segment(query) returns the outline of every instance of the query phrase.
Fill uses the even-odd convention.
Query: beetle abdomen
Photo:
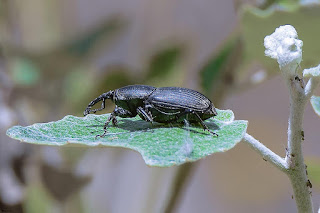
[[[202,94],[196,91],[190,89],[177,87],[162,87],[157,89],[148,97],[147,101],[153,105],[154,105],[158,106],[162,108],[173,109],[189,109],[197,111],[205,111],[211,107],[212,105],[211,101],[206,97]]]

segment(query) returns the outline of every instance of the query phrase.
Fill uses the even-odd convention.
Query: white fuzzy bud
[[[284,74],[289,75],[296,75],[296,69],[300,63],[302,59],[302,50],[303,42],[299,39],[296,31],[294,27],[290,25],[284,25],[276,29],[275,32],[270,35],[265,37],[264,41],[264,45],[266,49],[265,52],[266,55],[277,60],[281,69],[285,72],[290,72]]]

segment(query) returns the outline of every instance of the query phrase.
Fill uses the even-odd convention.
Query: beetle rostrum
[[[104,133],[96,136],[104,137],[107,132],[107,127],[110,122],[115,126],[117,123],[117,116],[124,118],[135,117],[137,114],[142,119],[148,122],[171,123],[181,123],[185,120],[194,123],[200,123],[204,130],[209,132],[213,135],[217,136],[217,134],[210,130],[204,122],[207,119],[216,116],[217,113],[213,104],[206,96],[194,90],[178,87],[162,87],[158,88],[145,85],[130,85],[104,93],[89,103],[84,112],[84,117],[88,114],[103,110],[105,107],[105,100],[110,99],[115,103],[116,107],[107,120],[104,125]],[[102,100],[101,108],[95,109],[90,109],[96,104]]]

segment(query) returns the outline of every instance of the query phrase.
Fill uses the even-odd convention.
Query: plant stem
[[[264,46],[266,47],[265,54],[272,58],[277,59],[282,74],[288,86],[290,98],[290,112],[288,124],[288,146],[285,160],[288,167],[287,172],[286,172],[291,182],[297,207],[299,213],[312,213],[313,209],[310,189],[312,186],[306,172],[306,166],[304,162],[301,143],[304,139],[304,132],[302,127],[302,123],[306,104],[313,92],[319,82],[320,72],[320,64],[316,67],[305,69],[302,73],[304,77],[311,77],[306,86],[305,85],[303,78],[300,78],[299,66],[302,59],[302,50],[303,42],[298,39],[298,34],[292,25],[284,25],[276,29],[274,33],[265,37],[264,42]]]
[[[170,196],[167,201],[165,208],[165,213],[170,213],[174,212],[175,208],[176,208],[179,201],[180,201],[183,190],[185,187],[185,183],[187,182],[188,178],[190,178],[192,170],[195,166],[197,164],[193,163],[187,163],[178,167],[172,185],[171,193],[169,193]]]
[[[308,213],[308,212],[312,213],[313,209],[310,190],[309,187],[309,181],[306,172],[302,151],[301,144],[303,140],[303,134],[302,124],[304,113],[305,106],[308,100],[305,94],[304,86],[301,83],[301,79],[297,78],[291,78],[287,81],[290,95],[290,112],[288,126],[288,149],[286,159],[287,163],[289,167],[288,175],[292,185],[297,207],[299,212]]]
[[[288,124],[288,147],[285,160],[273,152],[257,140],[250,135],[246,133],[243,139],[246,142],[266,160],[287,174],[291,182],[297,207],[299,213],[313,213],[313,208],[310,189],[310,182],[307,176],[303,157],[301,144],[304,139],[304,135],[302,127],[305,105],[312,94],[314,89],[319,82],[318,79],[311,78],[304,89],[304,85],[303,80],[297,77],[293,77],[288,79],[287,83],[290,95],[290,112]]]
[[[264,145],[250,135],[246,133],[243,139],[246,142],[258,153],[262,156],[264,160],[268,161],[278,168],[282,171],[286,173],[288,172],[288,166],[284,158],[282,158],[276,154]]]

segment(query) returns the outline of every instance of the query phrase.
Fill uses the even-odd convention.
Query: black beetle
[[[105,108],[105,99],[110,99],[117,105],[105,123],[104,128],[104,133],[98,136],[103,137],[106,133],[108,124],[112,121],[113,125],[117,125],[117,121],[116,116],[125,118],[128,117],[134,117],[138,115],[144,120],[149,122],[170,123],[180,123],[186,120],[190,122],[199,122],[204,129],[214,135],[218,135],[207,128],[206,124],[202,121],[217,115],[217,113],[213,104],[206,96],[196,91],[190,89],[178,87],[162,87],[158,88],[145,85],[130,85],[104,93],[89,103],[88,107],[84,110],[84,115],[97,112]],[[94,105],[102,100],[101,108],[97,109],[91,109]]]

